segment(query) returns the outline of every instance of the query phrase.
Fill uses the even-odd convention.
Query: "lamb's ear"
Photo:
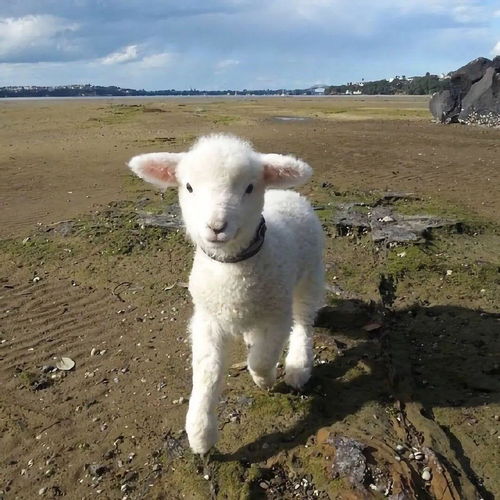
[[[261,154],[260,157],[264,167],[264,180],[266,187],[273,188],[286,188],[298,186],[306,182],[312,176],[312,170],[310,166],[301,160],[292,156],[276,154]]]
[[[177,165],[185,153],[162,153],[149,153],[136,156],[129,161],[128,166],[137,176],[152,184],[162,188],[172,187],[178,184],[176,177],[176,169]]]

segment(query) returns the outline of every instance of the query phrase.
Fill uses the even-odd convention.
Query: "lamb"
[[[310,377],[313,362],[311,331],[316,312],[323,305],[324,279],[322,258],[323,236],[321,225],[307,200],[296,192],[283,189],[303,184],[313,172],[306,163],[292,156],[257,153],[248,142],[234,136],[218,134],[201,137],[187,153],[149,153],[133,157],[128,165],[136,175],[160,188],[178,187],[179,200],[187,234],[196,247],[189,285],[195,311],[190,322],[193,384],[186,421],[186,430],[192,452],[205,454],[217,442],[217,427],[216,406],[219,400],[225,375],[228,346],[233,339],[243,338],[248,348],[247,366],[253,380],[262,389],[270,390],[276,380],[277,363],[287,341],[288,349],[285,364],[285,382],[293,388],[301,389]]]

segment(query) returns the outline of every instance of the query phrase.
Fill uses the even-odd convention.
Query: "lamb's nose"
[[[219,222],[215,222],[208,224],[208,227],[216,234],[218,234],[224,231],[224,230],[227,226],[227,222],[225,221],[217,221]]]

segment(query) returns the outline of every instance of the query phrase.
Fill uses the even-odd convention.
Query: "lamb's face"
[[[205,148],[201,147],[190,152],[184,156],[177,169],[177,179],[181,209],[188,234],[195,243],[210,251],[217,251],[227,246],[233,247],[247,244],[254,234],[262,213],[265,187],[264,182],[263,167],[255,154],[235,149],[231,151]]]
[[[307,164],[291,156],[256,153],[248,143],[235,137],[223,135],[203,136],[187,153],[149,153],[133,157],[128,165],[138,176],[153,184],[163,188],[177,186],[179,190],[179,198],[183,216],[187,231],[192,240],[210,253],[218,254],[229,253],[236,253],[250,243],[259,224],[264,202],[264,192],[266,188],[285,188],[301,184],[309,178],[311,170]]]

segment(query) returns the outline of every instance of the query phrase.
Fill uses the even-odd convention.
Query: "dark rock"
[[[366,459],[362,451],[367,447],[365,445],[351,438],[342,436],[334,436],[327,440],[328,444],[334,445],[335,451],[335,455],[332,467],[332,472],[335,477],[343,477],[348,478],[350,482],[354,485],[362,487],[364,482],[367,469]]]
[[[355,208],[358,206],[365,206],[361,203],[346,203],[338,205],[338,209],[334,217],[334,223],[336,224],[339,235],[344,236],[350,233],[355,227],[360,233],[370,228],[369,219],[367,213],[363,213]]]
[[[93,463],[95,464],[92,464],[88,465],[87,469],[89,473],[93,476],[101,476],[105,474],[108,470],[109,469],[105,466],[100,464]]]
[[[492,62],[492,67],[494,68],[496,72],[500,72],[500,55],[499,55],[495,57]]]
[[[397,193],[391,193],[375,202],[374,207],[368,207],[369,211],[365,213],[358,212],[356,203],[342,204],[334,217],[333,221],[340,236],[351,234],[355,231],[359,234],[371,231],[373,241],[387,246],[404,243],[418,243],[429,239],[432,228],[451,227],[458,228],[459,222],[426,215],[419,215],[409,216],[396,213],[389,204],[394,200],[401,199],[401,195]]]
[[[183,456],[187,448],[186,437],[185,432],[178,438],[174,436],[171,432],[168,432],[164,438],[163,448],[166,454],[169,459],[174,460]]]
[[[64,221],[58,222],[50,226],[47,230],[48,233],[52,232],[63,237],[67,237],[73,234],[75,229],[75,221],[68,220]]]
[[[487,125],[500,125],[500,73],[495,72],[495,68],[491,67],[486,70],[484,76],[478,82],[474,83],[467,94],[462,101],[462,108],[459,117],[459,121],[465,123],[479,123]],[[496,115],[496,123],[481,123],[481,117],[494,120]]]
[[[467,124],[477,124],[491,126],[500,126],[500,56],[496,56],[492,61],[486,58],[478,58],[474,60],[450,74],[450,89],[439,92],[433,95],[430,101],[429,108],[435,119],[442,123],[460,122]]]
[[[168,207],[164,213],[158,215],[147,213],[139,213],[138,216],[137,222],[142,225],[147,226],[151,226],[162,227],[172,229],[177,229],[183,227],[183,222],[181,214],[180,207],[176,204]]]
[[[489,68],[494,64],[489,58],[479,57],[450,74],[451,80],[451,87],[452,93],[457,92],[463,97],[469,90],[473,84],[481,79]]]
[[[430,100],[429,107],[432,114],[437,121],[447,124],[452,122],[456,122],[460,111],[459,100],[456,95],[453,95],[450,90],[446,90],[434,93]]]

